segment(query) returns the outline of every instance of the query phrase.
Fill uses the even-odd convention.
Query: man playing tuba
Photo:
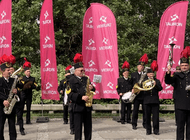
[[[144,105],[146,121],[146,134],[149,135],[152,133],[151,124],[151,111],[153,116],[152,118],[153,124],[153,130],[155,135],[159,135],[159,99],[158,92],[162,90],[162,87],[160,81],[158,79],[154,78],[154,72],[158,70],[158,66],[156,60],[154,60],[151,65],[151,68],[147,70],[147,77],[143,80],[145,81],[149,79],[152,80],[154,80],[154,88],[150,90],[146,91],[144,91]]]

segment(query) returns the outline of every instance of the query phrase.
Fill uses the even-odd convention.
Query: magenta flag
[[[96,3],[92,3],[91,5],[86,12],[84,17],[83,24],[83,43],[82,47],[83,61],[86,75],[90,76],[91,81],[93,81],[94,74],[95,75],[101,75],[102,77],[101,83],[98,83],[92,82],[94,86],[95,84],[96,90],[96,94],[93,99],[107,98],[114,99],[118,99],[119,97],[116,90],[117,80],[119,76],[118,65],[118,59],[117,38],[116,21],[114,16],[112,12],[109,8],[102,4]]]
[[[59,94],[57,90],[58,85],[57,74],[57,65],[56,60],[55,47],[54,30],[53,15],[52,0],[44,0],[44,2],[42,6],[40,18],[40,43],[41,63],[41,83],[42,99],[59,100]]]
[[[169,50],[171,50],[171,48],[169,44],[174,43],[175,45],[173,48],[173,60],[172,73],[175,72],[176,68],[179,64],[180,56],[180,54],[184,47],[184,42],[186,23],[188,5],[189,1],[181,1],[175,3],[168,7],[161,17],[159,33],[158,51],[157,60],[158,64],[158,68],[157,77],[161,82],[163,89],[159,94],[160,99],[171,99],[173,95],[173,87],[170,85],[165,84],[164,79],[165,74],[167,70],[168,59],[169,55]]]
[[[0,56],[4,55],[2,54],[11,55],[12,53],[12,47],[11,42],[12,38],[11,27],[11,20],[12,4],[12,0],[2,0],[0,3]]]

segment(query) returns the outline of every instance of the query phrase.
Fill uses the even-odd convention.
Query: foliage
[[[174,104],[174,99],[160,99],[160,104]]]

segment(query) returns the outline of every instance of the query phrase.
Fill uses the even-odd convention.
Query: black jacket
[[[131,74],[131,81],[133,87],[136,83],[138,83],[139,80],[141,76],[138,72],[135,72]],[[135,98],[135,100],[143,100],[144,97],[143,96],[144,92],[142,90]]]
[[[132,90],[133,87],[129,78],[126,80],[125,81],[124,77],[120,78],[118,78],[117,83],[118,83],[117,86],[117,90],[118,94],[123,93],[125,93],[131,90]]]
[[[7,83],[5,79],[3,78],[5,77],[1,77],[0,80],[0,106],[3,106],[4,108],[3,101],[8,99],[9,93],[11,89],[14,82],[14,78],[9,78],[9,82]],[[17,83],[16,87],[22,88],[22,84],[19,84]]]
[[[175,100],[176,106],[177,109],[190,110],[190,91],[185,90],[186,86],[189,85],[190,85],[190,72],[189,72],[186,74],[182,72],[178,72],[180,73],[175,73],[175,74],[172,78],[171,74],[167,74],[166,72],[165,79],[165,83],[168,84],[174,84],[175,86],[176,93],[175,96],[176,96]]]
[[[158,92],[162,90],[162,87],[160,81],[158,79],[154,78],[154,79],[156,83],[155,87],[151,90],[147,91],[144,91],[144,102],[142,103],[147,104],[159,104],[159,97]],[[148,80],[147,76],[144,81]]]
[[[74,102],[74,112],[76,112],[91,111],[92,109],[92,107],[87,107],[85,106],[85,102],[86,101],[82,100],[82,96],[85,96],[86,92],[86,88],[87,80],[89,78],[85,77],[85,76],[80,79],[74,75],[69,79],[69,81],[71,89],[71,93],[69,94],[69,98],[72,102],[73,104]],[[95,92],[95,89],[94,90]]]

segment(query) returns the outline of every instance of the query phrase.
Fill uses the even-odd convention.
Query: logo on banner
[[[162,67],[162,69],[164,72],[168,71],[168,69],[164,67]],[[172,67],[171,70],[171,72],[175,72],[176,70],[177,69]],[[175,64],[174,60],[173,63],[174,64]]]
[[[43,22],[43,24],[51,24],[51,20],[46,20],[48,17],[49,15],[47,10],[44,14],[45,20],[41,22]]]
[[[110,90],[103,90],[103,93],[106,94],[116,94],[117,92],[117,91],[112,89],[114,89],[114,84],[111,82],[110,81],[107,85],[108,88],[109,86]]]
[[[113,87],[114,83],[113,85],[110,81],[107,85],[109,88],[113,89]]]
[[[97,72],[99,71],[95,68],[85,68],[85,71],[88,72]],[[88,66],[91,67],[95,65],[95,62],[92,60],[91,59],[88,63]]]
[[[49,68],[48,67],[51,63],[52,62],[48,59],[44,62],[45,66],[46,67],[48,68],[44,68],[43,67],[43,72],[52,72],[53,71],[54,73],[55,69],[56,68]]]
[[[91,67],[96,64],[93,62],[95,61],[90,60],[88,63],[90,68]]]
[[[49,40],[51,40],[49,36],[46,35],[45,39],[44,37],[44,43],[46,44],[43,44],[43,48],[53,48],[53,44],[47,44]]]
[[[110,27],[111,27],[111,23],[107,23],[107,17],[103,16],[101,16],[100,19],[101,22],[103,22],[103,24],[97,25],[97,28]]]
[[[98,48],[100,49],[98,50],[111,50],[112,48],[112,46],[102,46]],[[109,39],[108,39],[104,37],[103,41],[102,42],[106,45],[108,44]]]
[[[86,27],[89,28],[93,28],[93,24],[92,26],[93,21],[93,17],[90,17],[89,20],[89,24],[86,24]]]
[[[93,24],[93,18],[91,17],[90,16],[88,24],[86,24],[86,28],[93,28],[92,22]]]
[[[166,84],[165,85],[165,89],[161,91],[161,94],[173,94],[173,90],[168,90],[173,86]]]
[[[51,89],[49,88],[53,87],[51,83],[50,85],[49,81],[46,85],[46,90]]]
[[[101,71],[104,72],[111,72],[115,69],[113,68],[112,67],[111,61],[107,60],[104,64],[105,65],[109,67],[110,68],[102,68]]]
[[[166,22],[166,26],[182,26],[182,23],[178,22],[174,22],[179,19],[179,16],[177,14],[173,14],[175,15],[170,16],[171,20],[170,22]]]
[[[173,21],[177,19],[178,19],[180,18],[176,15],[178,14],[173,14],[175,15],[171,16],[171,21]]]
[[[1,14],[1,17],[0,24],[3,24],[10,23],[10,19],[4,19],[6,16],[7,15],[5,11],[4,10]]]
[[[45,84],[45,89],[49,91],[42,90],[43,92],[43,94],[57,94],[57,92],[53,90],[48,90],[50,89],[54,86],[49,82]]]
[[[170,50],[171,46],[169,44],[170,44],[174,43],[174,44],[178,41],[177,40],[174,36],[170,38],[168,38],[169,42],[169,43],[168,45],[164,45],[164,48],[167,48],[165,49],[169,48]],[[178,45],[174,45],[173,50],[174,49],[180,49],[180,46]]]
[[[9,44],[3,44],[6,39],[6,38],[7,37],[4,36],[0,37],[0,48],[8,48],[9,46]]]
[[[1,19],[2,19],[6,16],[6,12],[4,10],[1,14]]]
[[[89,46],[86,46],[86,50],[96,50],[96,47],[90,46],[96,42],[92,39],[89,39],[88,42],[89,42]]]

